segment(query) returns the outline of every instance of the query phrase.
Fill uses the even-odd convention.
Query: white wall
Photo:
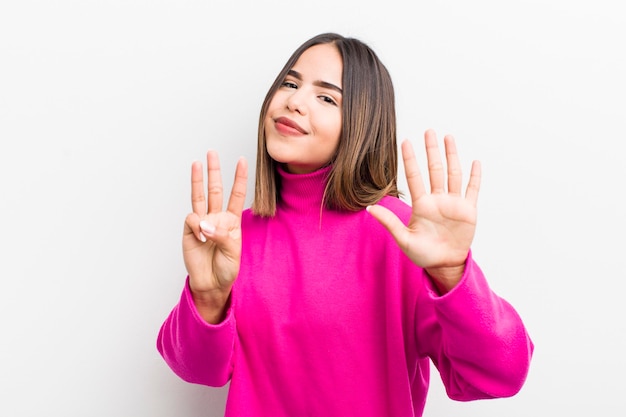
[[[619,1],[404,1],[320,0],[315,2],[269,1],[46,1],[2,1],[0,13],[0,416],[221,416],[226,391],[183,383],[167,368],[154,347],[159,326],[180,295],[184,277],[180,243],[183,220],[189,209],[189,168],[192,160],[203,158],[208,147],[220,150],[225,178],[230,185],[236,158],[242,154],[254,163],[257,119],[261,101],[274,76],[294,49],[311,35],[333,30],[369,42],[387,65],[396,84],[400,137],[411,139],[421,153],[422,135],[427,128],[455,134],[466,168],[474,158],[482,160],[484,175],[474,252],[495,290],[512,302],[523,316],[537,346],[528,382],[518,397],[461,404],[447,399],[435,377],[427,410],[429,416],[520,416],[577,415],[624,416],[626,409],[623,399],[626,343],[624,288],[624,146],[626,126],[626,20]]]

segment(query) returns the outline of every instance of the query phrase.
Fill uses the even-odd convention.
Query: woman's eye
[[[286,81],[281,84],[285,87],[290,88],[297,89],[297,85],[295,83],[288,81]]]
[[[321,99],[325,102],[331,104],[336,105],[336,102],[331,97],[327,96],[320,96]]]

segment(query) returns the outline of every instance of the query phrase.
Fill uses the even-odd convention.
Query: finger
[[[431,193],[441,193],[445,192],[444,187],[444,174],[443,165],[438,146],[436,135],[433,130],[430,129],[425,132],[425,144],[428,163],[428,167],[431,189]]]
[[[367,206],[367,211],[387,229],[402,249],[404,247],[405,235],[407,231],[403,222],[390,210],[380,205]]]
[[[462,172],[456,146],[454,139],[451,135],[447,135],[444,137],[444,141],[446,156],[448,183],[448,193],[460,195],[462,188]]]
[[[467,186],[466,193],[466,199],[472,202],[473,205],[476,206],[480,187],[482,171],[481,173],[481,165],[479,161],[473,161],[471,169],[470,178]]]
[[[203,243],[206,243],[206,238],[202,232],[200,226],[200,216],[195,213],[189,213],[185,219],[184,234],[193,234],[197,239]]]
[[[220,166],[218,155],[216,151],[208,151],[207,154],[208,188],[208,213],[214,213],[222,211],[223,199],[223,189],[221,177]]]
[[[206,211],[206,204],[204,190],[202,165],[199,161],[195,161],[192,163],[191,176],[191,194],[192,212],[198,215],[203,215]]]
[[[228,204],[228,211],[241,218],[245,202],[247,182],[247,162],[245,158],[241,157],[238,162],[236,168],[235,177]]]
[[[402,144],[402,152],[404,168],[408,186],[412,202],[416,201],[425,194],[425,190],[422,177],[418,166],[414,151],[409,140],[405,140]]]
[[[237,252],[237,248],[240,247],[241,230],[238,226],[234,228],[232,222],[222,216],[217,216],[212,218],[210,217],[201,221],[199,225],[201,232],[206,239],[216,245],[222,253],[228,256],[231,256]]]

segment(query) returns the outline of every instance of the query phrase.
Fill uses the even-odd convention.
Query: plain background
[[[20,0],[0,4],[0,414],[4,416],[221,416],[227,389],[190,385],[178,379],[162,361],[154,345],[159,327],[179,297],[185,277],[180,242],[184,218],[189,210],[189,173],[192,160],[203,160],[209,147],[220,151],[226,188],[230,188],[236,159],[243,154],[254,165],[258,111],[267,89],[292,51],[309,37],[328,30],[359,38],[371,45],[390,70],[396,89],[400,139],[410,138],[423,161],[423,132],[428,128],[455,135],[466,172],[473,158],[484,164],[474,255],[485,271],[494,290],[516,305],[537,345],[532,367],[524,389],[514,398],[463,403],[448,400],[435,373],[426,412],[428,416],[474,416],[625,415],[626,329],[624,215],[626,88],[626,20],[619,1],[342,1],[120,1]]]

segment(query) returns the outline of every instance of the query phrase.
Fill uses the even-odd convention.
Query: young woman
[[[171,369],[186,381],[213,386],[229,385],[226,416],[421,416],[425,404],[429,378],[429,359],[435,364],[451,399],[464,400],[513,396],[524,383],[534,347],[515,309],[491,290],[470,251],[476,223],[476,208],[480,179],[480,165],[475,161],[463,196],[460,164],[452,136],[444,137],[447,170],[440,155],[434,131],[424,134],[431,191],[426,191],[409,141],[401,145],[412,205],[400,201],[397,186],[397,154],[394,95],[389,74],[374,52],[359,40],[326,33],[310,39],[294,52],[270,89],[261,109],[253,207],[244,211],[247,171],[245,159],[238,162],[234,183],[225,212],[218,154],[207,152],[208,186],[205,194],[202,163],[192,164],[192,213],[186,217],[182,248],[188,276],[181,298],[164,323],[158,336],[158,349]]]

